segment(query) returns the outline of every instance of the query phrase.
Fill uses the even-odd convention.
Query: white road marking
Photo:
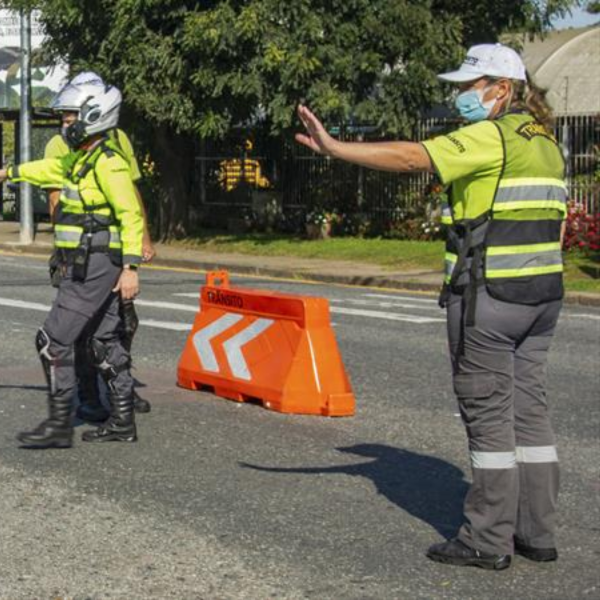
[[[422,324],[437,322],[445,322],[445,318],[438,318],[387,312],[331,306],[329,311],[333,313],[372,318],[376,318]],[[331,298],[329,303],[348,303],[366,306],[378,306],[384,308],[403,308],[421,310],[441,310],[436,306],[417,306],[394,302],[386,303],[357,299]],[[176,293],[172,295],[183,297],[198,297],[198,293]],[[396,301],[395,297],[372,294],[366,294],[366,296],[384,297]]]
[[[17,258],[9,257],[5,257],[3,255],[0,261],[4,266],[11,268],[14,267],[20,270],[25,270],[23,269],[42,271],[48,273],[48,266],[36,264],[32,264],[24,261]]]
[[[6,306],[46,312],[50,311],[50,305],[46,305],[38,303],[15,300],[3,298],[0,298],[0,306]]]
[[[438,305],[418,305],[409,303],[392,301],[388,302],[384,301],[377,301],[361,299],[343,298],[333,298],[329,300],[332,303],[352,304],[366,306],[373,306],[381,308],[403,308],[421,310],[430,310],[441,311]]]
[[[188,331],[192,328],[192,324],[178,323],[174,322],[162,321],[150,319],[141,319],[139,322],[140,325],[161,329],[165,329],[175,331]]]
[[[192,324],[179,323],[175,322],[162,321],[150,319],[140,319],[139,324],[145,326],[176,331],[187,331],[191,329]],[[19,308],[38,311],[48,313],[51,307],[52,306],[39,303],[29,302],[4,298],[0,298],[0,306],[6,306],[15,308]]]
[[[135,299],[135,306],[146,306],[152,308],[163,308],[183,311],[187,311],[196,313],[200,311],[198,306],[194,306],[169,302],[156,301],[152,301],[141,299]]]
[[[413,302],[431,304],[429,303],[437,304],[437,299],[427,298],[421,298],[409,296],[388,295],[382,294],[371,293],[361,294],[366,297],[376,298],[380,298],[385,299],[391,301],[408,301]]]
[[[391,320],[396,321],[411,322],[420,324],[440,322],[445,322],[444,318],[423,317],[414,315],[367,310],[349,308],[343,307],[333,306],[329,308],[331,313],[358,316]]]

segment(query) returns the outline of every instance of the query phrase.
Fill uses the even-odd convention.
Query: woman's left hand
[[[123,269],[115,287],[112,292],[120,292],[121,296],[123,300],[130,300],[135,299],[139,292],[139,279],[137,271],[129,269]]]

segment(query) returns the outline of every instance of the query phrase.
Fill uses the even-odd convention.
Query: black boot
[[[79,405],[76,410],[76,415],[80,420],[91,423],[100,423],[105,421],[109,418],[109,413],[102,403],[100,393],[97,368],[94,364],[94,360],[89,343],[89,338],[84,335],[80,337],[76,345],[75,362],[76,373],[78,384],[77,388],[79,401]]]
[[[432,545],[427,552],[427,557],[437,562],[459,566],[475,566],[486,569],[497,570],[502,570],[508,568],[511,563],[511,555],[502,555],[486,554],[468,546],[458,539],[453,539],[446,542]]]
[[[132,442],[137,441],[136,427],[134,420],[134,403],[133,396],[121,397],[111,395],[110,400],[111,409],[109,419],[102,425],[94,430],[87,431],[82,434],[82,440],[88,442],[107,442],[111,441]]]
[[[59,398],[49,395],[48,400],[50,417],[45,420],[35,429],[29,432],[22,432],[17,435],[17,439],[23,446],[33,448],[68,448],[72,447],[73,430],[71,417],[72,405],[71,399]]]
[[[101,401],[96,372],[94,370],[91,378],[87,379],[80,379],[78,382],[78,391],[79,405],[76,410],[76,416],[81,420],[90,423],[100,423],[106,421],[109,417],[109,412],[104,406]]]
[[[149,401],[140,397],[134,387],[133,393],[134,397],[134,408],[136,413],[149,413],[151,410],[151,405]]]
[[[552,562],[558,560],[558,553],[555,547],[545,548],[538,548],[530,546],[515,537],[514,542],[515,554],[519,555],[536,562]]]

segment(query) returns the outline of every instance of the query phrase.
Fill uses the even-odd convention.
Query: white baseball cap
[[[458,70],[437,75],[439,79],[446,81],[460,83],[475,80],[485,76],[526,81],[526,68],[518,53],[509,47],[498,43],[496,44],[484,44],[473,46],[469,49],[466,58]]]

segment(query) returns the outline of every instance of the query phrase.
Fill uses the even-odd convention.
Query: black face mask
[[[77,120],[68,126],[64,131],[64,138],[66,142],[71,149],[76,149],[80,146],[87,140],[89,136],[86,132],[84,122]]]

